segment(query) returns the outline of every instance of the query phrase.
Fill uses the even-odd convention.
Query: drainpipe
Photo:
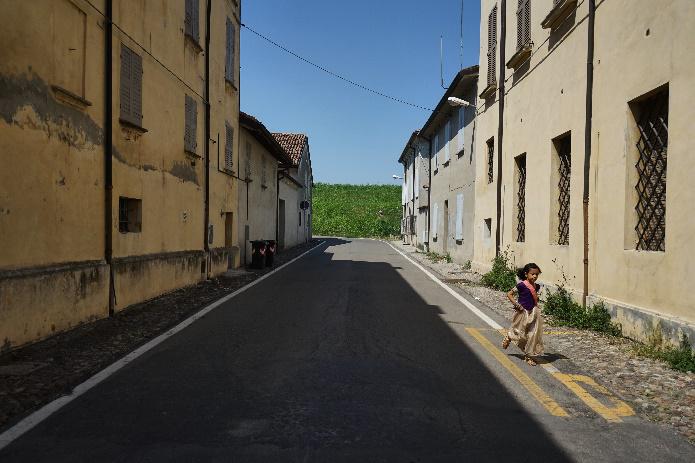
[[[506,36],[506,0],[501,0],[500,9],[501,13],[500,24],[501,22],[500,37],[500,60],[499,83],[499,100],[498,139],[497,148],[498,152],[497,161],[497,194],[496,217],[496,233],[495,237],[496,249],[496,256],[500,256],[501,240],[501,230],[502,176],[503,140],[504,128],[503,124],[505,93],[505,58]]]
[[[430,248],[429,244],[431,239],[430,233],[431,231],[431,200],[432,178],[432,140],[431,137],[428,141],[429,149],[429,156],[428,163],[429,163],[428,174],[427,206],[427,247],[426,252],[429,252]]]
[[[275,233],[276,249],[279,249],[279,187],[281,178],[283,178],[283,172],[278,168],[276,175],[276,228]]]
[[[415,217],[415,210],[416,212],[415,203],[415,190],[416,186],[415,184],[416,154],[417,152],[415,147],[413,145],[413,158],[412,156],[413,161],[412,184],[412,204],[411,215]],[[415,240],[413,234],[417,235],[415,230],[415,234],[411,228],[410,234],[411,236],[411,245],[413,245]]]
[[[589,191],[591,148],[592,120],[593,76],[594,42],[595,12],[596,7],[595,0],[589,0],[588,37],[587,66],[586,106],[585,113],[585,147],[584,168],[583,201],[583,236],[584,240],[583,259],[583,285],[582,304],[586,308],[586,300],[588,295],[589,275]]]
[[[113,9],[112,0],[106,0],[104,27],[105,35],[105,53],[104,122],[104,147],[105,151],[104,170],[105,201],[104,206],[105,248],[104,254],[106,263],[109,270],[109,288],[108,307],[109,317],[115,313],[115,297],[114,270],[112,266],[113,246],[112,200],[113,196],[112,167],[113,148],[112,141],[113,126],[112,122],[113,118],[112,92],[113,88],[113,65],[112,52],[113,46],[112,25]]]
[[[208,237],[210,224],[209,213],[210,183],[210,178],[209,168],[210,164],[209,153],[210,127],[210,40],[211,0],[206,1],[206,24],[205,47],[205,142],[204,146],[205,166],[205,176],[204,221],[204,249],[207,262],[206,267],[206,278],[210,277],[210,253]]]

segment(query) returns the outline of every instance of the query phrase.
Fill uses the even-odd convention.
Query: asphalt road
[[[134,361],[57,412],[0,451],[1,462],[147,462],[151,461],[302,462],[575,461],[695,461],[695,450],[686,441],[654,425],[628,415],[613,423],[541,367],[528,367],[519,358],[518,350],[499,351],[499,334],[387,244],[378,241],[332,239],[309,254],[232,299]],[[568,415],[555,417],[546,405],[489,349],[492,345]],[[570,360],[558,358],[552,363],[565,373],[578,373]],[[613,407],[610,394],[593,391],[599,403]],[[472,335],[471,328],[490,341],[490,345]]]

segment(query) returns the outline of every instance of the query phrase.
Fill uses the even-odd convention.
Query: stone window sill
[[[515,69],[525,62],[531,54],[533,45],[532,42],[521,47],[510,59],[506,64],[507,69]]]
[[[578,0],[563,0],[552,8],[541,24],[544,29],[553,29],[560,25],[571,13],[577,4]]]
[[[185,36],[186,42],[190,44],[198,54],[200,54],[204,51],[202,47],[199,43],[198,40],[189,34],[186,33]]]
[[[481,98],[486,99],[493,95],[497,89],[497,87],[496,82],[490,84],[483,90],[479,96]]]
[[[55,96],[60,100],[78,107],[84,109],[85,109],[93,104],[91,102],[68,90],[62,87],[55,85],[50,86],[54,92]]]
[[[119,118],[119,121],[122,125],[127,127],[143,134],[148,132],[148,130],[137,124],[131,121],[121,118]]]

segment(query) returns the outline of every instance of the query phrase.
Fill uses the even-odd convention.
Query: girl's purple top
[[[517,284],[516,286],[518,293],[518,302],[525,310],[530,311],[536,306],[533,296],[531,292],[522,281]],[[540,286],[536,283],[535,285],[537,293],[540,290]]]

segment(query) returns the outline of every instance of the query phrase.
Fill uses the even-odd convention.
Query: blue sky
[[[444,79],[447,86],[460,67],[460,0],[356,0],[349,2],[329,0],[256,0],[242,2],[242,23],[300,55],[334,72],[366,86],[420,106],[434,108],[444,92],[440,84],[439,36],[444,36]],[[241,33],[241,110],[259,118],[270,131],[301,132],[309,136],[315,182],[370,184],[394,183],[390,175],[403,172],[397,160],[411,132],[420,128],[429,116],[430,112],[394,102],[352,86],[297,59],[242,28]],[[478,64],[479,0],[464,0],[463,51],[463,67]]]

